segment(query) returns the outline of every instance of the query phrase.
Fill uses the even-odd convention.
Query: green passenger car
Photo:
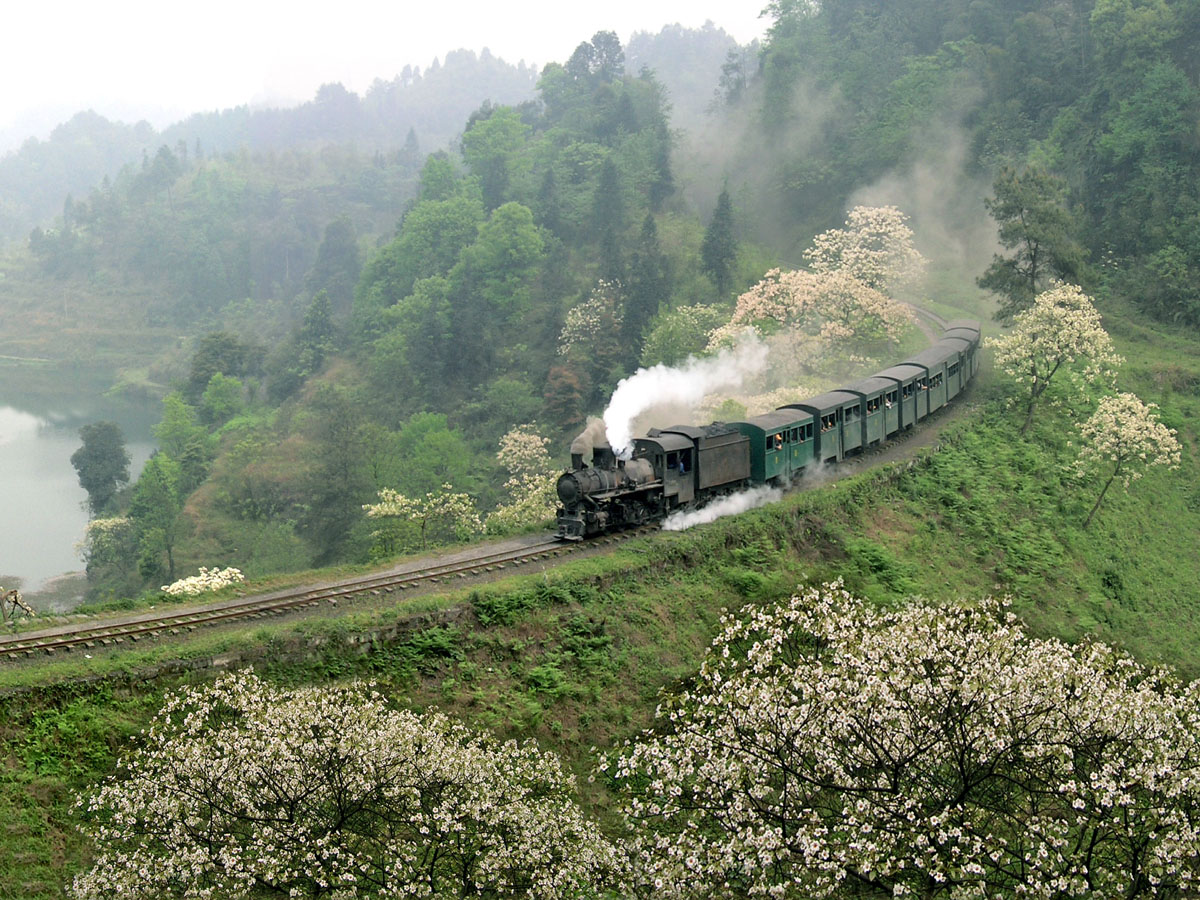
[[[742,421],[728,424],[750,439],[751,478],[754,483],[770,482],[783,485],[797,477],[812,460],[814,455],[814,433],[813,416],[802,410],[783,408]]]
[[[895,394],[895,382],[888,378],[873,376],[855,382],[845,387],[845,391],[861,397],[863,401],[862,434],[861,446],[865,448],[880,443],[897,430],[898,416],[899,410],[894,408]]]

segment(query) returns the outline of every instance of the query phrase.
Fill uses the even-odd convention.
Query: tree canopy
[[[1175,431],[1159,421],[1155,413],[1156,404],[1145,404],[1133,393],[1121,393],[1101,398],[1096,410],[1088,420],[1079,424],[1082,444],[1075,470],[1082,476],[1097,475],[1105,480],[1103,486],[1083,525],[1089,526],[1110,486],[1119,479],[1125,487],[1141,477],[1146,469],[1158,466],[1178,468],[1182,451]]]
[[[84,425],[80,430],[80,437],[83,443],[71,456],[71,462],[77,473],[80,484],[88,494],[89,507],[93,515],[102,512],[113,499],[118,489],[129,481],[130,458],[126,449],[123,432],[115,422],[103,421]]]
[[[526,743],[503,743],[472,733],[440,714],[397,711],[366,686],[282,690],[244,672],[170,697],[137,748],[125,757],[123,770],[82,803],[99,852],[90,870],[75,879],[70,893],[76,898],[193,896],[206,893],[237,899],[276,893],[294,897],[455,897],[471,895],[553,898],[578,896],[581,889],[605,881],[617,866],[616,850],[585,820],[572,796],[572,780],[555,758]]]
[[[1083,263],[1083,251],[1073,237],[1074,221],[1065,206],[1066,183],[1042,171],[1031,169],[1021,173],[1006,168],[999,174],[993,187],[995,196],[984,201],[999,227],[999,239],[1004,247],[1015,252],[1009,257],[995,256],[991,265],[979,279],[979,285],[1003,296],[996,319],[1010,320],[1019,312],[1032,306],[1035,297],[1056,282],[1078,282]]]
[[[994,348],[996,366],[1016,380],[1026,394],[1026,416],[1022,431],[1027,430],[1032,421],[1037,405],[1056,378],[1071,380],[1075,387],[1112,379],[1121,360],[1114,350],[1112,343],[1090,298],[1075,285],[1062,285],[1039,295],[1030,309],[1017,314],[1011,331],[997,338],[989,338],[986,343]]]
[[[662,706],[654,729],[606,760],[606,772],[626,787],[625,814],[633,832],[634,871],[646,892],[682,897],[797,896],[933,897],[1002,896],[1117,898],[1191,892],[1200,877],[1193,772],[1200,759],[1196,685],[1183,688],[1098,643],[1068,644],[1030,637],[997,601],[949,608],[915,600],[893,611],[876,611],[835,585],[809,589],[778,605],[746,608],[726,620],[697,676]]]

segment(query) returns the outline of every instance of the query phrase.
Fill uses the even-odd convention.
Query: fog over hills
[[[51,227],[68,197],[84,197],[106,178],[115,178],[123,166],[151,158],[161,145],[202,156],[242,149],[266,152],[336,143],[354,146],[358,152],[384,153],[404,147],[424,153],[443,147],[456,138],[470,114],[486,102],[513,106],[535,99],[539,66],[521,61],[513,64],[486,50],[454,49],[423,68],[409,63],[390,77],[376,77],[358,93],[337,80],[323,83],[308,100],[297,102],[253,100],[230,107],[182,114],[173,109],[129,102],[123,116],[51,105],[26,113],[0,133],[0,223],[0,243],[26,239],[33,226]],[[629,71],[652,68],[671,96],[676,127],[695,127],[711,100],[725,54],[737,41],[709,21],[699,30],[671,24],[656,32],[635,32],[627,43]]]

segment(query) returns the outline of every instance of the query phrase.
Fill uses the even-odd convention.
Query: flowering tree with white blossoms
[[[411,498],[392,489],[384,488],[378,492],[379,502],[375,504],[363,504],[368,519],[393,519],[414,524],[419,530],[421,550],[425,548],[430,525],[436,530],[443,527],[460,540],[483,531],[483,526],[473,499],[467,494],[453,491],[451,484],[442,484],[442,491],[430,491],[423,497]],[[387,553],[395,549],[390,546],[396,536],[382,530],[374,533],[377,543],[388,544]]]
[[[510,476],[504,485],[510,499],[488,515],[486,524],[489,531],[503,531],[535,523],[553,515],[557,505],[556,482],[557,473],[547,450],[550,440],[537,433],[532,425],[523,425],[509,431],[501,438],[497,459],[509,472]]]
[[[752,328],[762,336],[783,334],[813,359],[842,347],[850,340],[895,343],[913,318],[909,308],[843,270],[817,273],[801,270],[787,271],[772,269],[757,284],[738,298],[731,321],[710,333],[709,350],[732,343],[745,328]]]
[[[1083,527],[1088,527],[1113,482],[1119,479],[1126,488],[1141,476],[1146,468],[1154,466],[1178,467],[1181,459],[1181,448],[1174,431],[1160,422],[1154,412],[1156,404],[1145,404],[1131,392],[1102,398],[1095,413],[1085,422],[1079,425],[1083,442],[1074,468],[1080,477],[1107,477],[1096,501],[1088,515]]]
[[[1090,298],[1076,285],[1061,285],[1039,295],[1031,308],[1016,315],[1013,329],[999,338],[989,338],[986,343],[995,350],[995,364],[1028,391],[1025,421],[1020,433],[1025,433],[1032,422],[1037,404],[1060,372],[1077,384],[1114,379],[1116,368],[1121,362]]]
[[[602,765],[624,788],[631,850],[644,893],[659,897],[860,896],[1099,898],[1196,894],[1200,874],[1200,687],[1179,688],[1165,673],[1149,672],[1101,644],[1068,645],[1029,637],[999,601],[952,609],[917,601],[897,611],[875,611],[834,585],[809,590],[774,608],[746,607],[738,618],[727,617],[695,681],[660,707],[657,726]]]
[[[859,206],[850,211],[843,229],[832,229],[813,238],[813,246],[803,253],[814,273],[845,272],[873,289],[890,294],[895,287],[915,281],[924,270],[925,260],[913,245],[913,233],[907,224],[907,217],[896,206],[870,207]]]
[[[276,896],[348,898],[454,897],[471,896],[559,898],[591,894],[617,871],[617,854],[575,803],[572,779],[557,760],[532,743],[501,742],[473,733],[436,712],[420,715],[391,708],[366,685],[278,690],[248,672],[223,676],[213,684],[172,695],[115,775],[79,802],[97,851],[93,868],[75,878],[70,894],[77,898],[248,897]]]
[[[172,596],[193,596],[203,593],[219,590],[232,585],[244,582],[244,575],[239,569],[231,567],[223,569],[200,567],[198,575],[181,579],[161,587],[162,592]]]
[[[110,517],[90,520],[86,527],[83,540],[75,547],[85,562],[89,578],[98,578],[106,571],[115,570],[123,574],[133,570],[137,555],[137,535],[133,520],[128,517]]]
[[[589,353],[594,353],[599,342],[604,339],[612,341],[619,332],[623,318],[620,300],[622,288],[618,282],[599,279],[587,299],[568,310],[559,338],[557,354],[564,357],[574,348],[578,347]]]

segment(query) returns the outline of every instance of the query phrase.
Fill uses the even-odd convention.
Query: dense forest
[[[934,144],[962,140],[961,175],[977,174],[990,183],[1007,168],[1045,172],[1053,179],[1023,203],[1061,203],[1072,214],[1062,225],[1068,236],[1082,242],[1096,278],[1106,271],[1121,282],[1113,287],[1136,299],[1151,314],[1168,321],[1200,323],[1197,218],[1197,4],[1187,2],[1152,4],[1135,2],[978,4],[780,2],[769,6],[775,20],[754,81],[757,129],[746,136],[748,146],[764,143],[772,149],[764,157],[756,147],[752,158],[767,163],[761,202],[778,199],[777,215],[815,231],[840,217],[849,195],[897,170],[909,169],[931,153]],[[738,101],[748,81],[735,69],[724,81],[728,100]],[[941,189],[958,188],[960,183],[943,178]]]

